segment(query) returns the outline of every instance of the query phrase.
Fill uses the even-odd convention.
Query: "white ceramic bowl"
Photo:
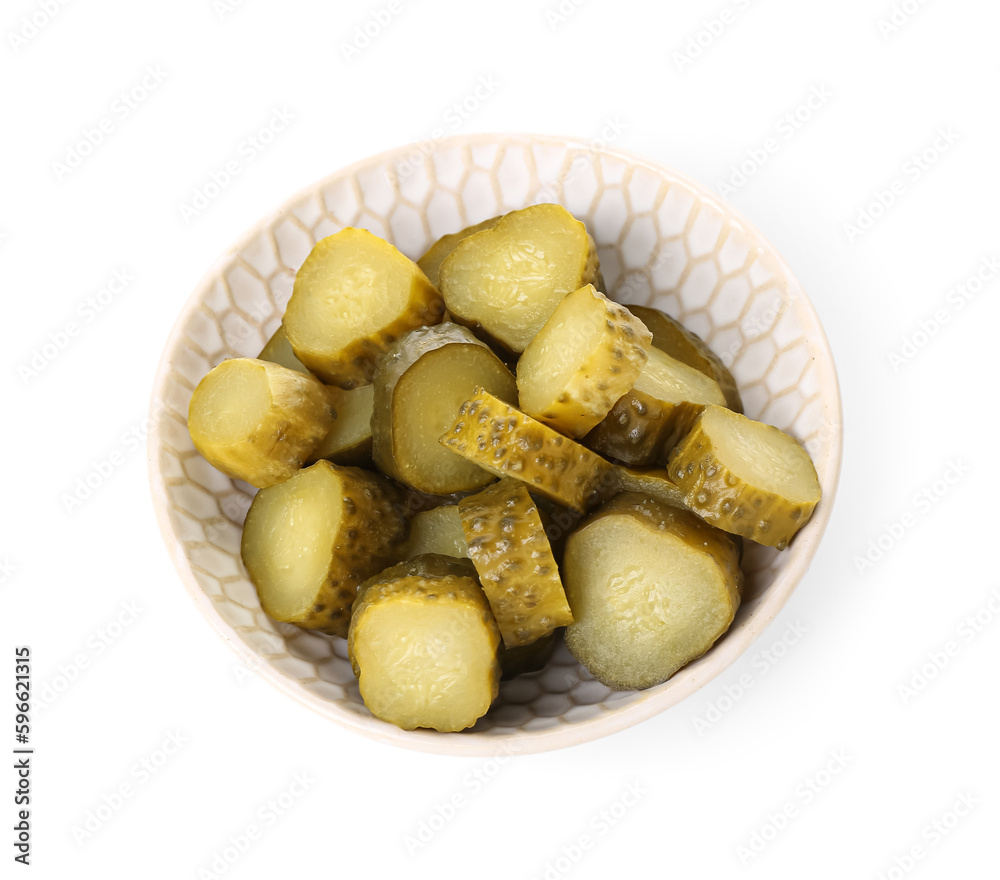
[[[807,570],[830,515],[838,477],[842,442],[839,392],[831,352],[813,307],[782,259],[752,226],[707,190],[664,166],[615,150],[594,150],[581,140],[517,134],[468,136],[408,146],[359,163],[307,188],[249,230],[209,271],[185,305],[164,351],[153,393],[150,449],[152,496],[163,535],[185,586],[216,632],[232,646],[242,661],[276,687],[339,724],[379,740],[424,751],[468,755],[543,751],[594,739],[635,724],[679,702],[728,667],[770,623]],[[345,641],[273,622],[262,611],[239,557],[241,524],[254,490],[215,471],[194,449],[185,424],[191,392],[206,371],[229,356],[255,356],[279,323],[297,270],[316,241],[348,225],[367,228],[415,259],[438,237],[494,215],[541,202],[559,202],[585,223],[596,240],[609,294],[626,303],[650,304],[668,311],[705,339],[732,367],[750,416],[778,426],[804,443],[815,461],[824,495],[810,522],[783,553],[748,544],[746,593],[733,626],[710,652],[661,685],[641,692],[613,692],[592,679],[561,646],[547,670],[503,683],[497,704],[472,730],[461,733],[405,732],[374,718],[363,705],[347,658]]]

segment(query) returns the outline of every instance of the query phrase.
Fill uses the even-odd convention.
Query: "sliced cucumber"
[[[347,648],[364,703],[374,715],[403,729],[430,728],[440,731],[459,731],[472,726],[489,708],[498,693],[500,671],[496,655],[500,637],[491,612],[470,561],[428,554],[388,569],[361,586],[353,611]]]
[[[720,357],[698,336],[666,313],[652,307],[630,306],[630,310],[643,322],[652,333],[652,345],[674,358],[700,371],[717,382],[724,394],[727,406],[737,412],[743,412],[743,405],[735,379]]]
[[[567,542],[563,566],[564,581],[575,622],[564,631],[568,648],[596,679],[614,689],[643,689],[663,682],[688,663],[704,654],[730,626],[740,601],[741,578],[736,548],[728,536],[689,513],[634,493],[623,493],[597,510]]]
[[[645,365],[633,388],[616,402],[609,413],[585,438],[585,445],[631,466],[645,466],[664,463],[671,448],[687,431],[703,405],[711,403],[725,405],[725,398],[718,384],[704,374],[652,347]]]
[[[454,250],[461,241],[473,234],[494,227],[501,218],[497,216],[473,225],[469,226],[456,233],[448,234],[439,238],[417,262],[417,263],[428,278],[434,285],[440,288],[440,268],[442,263]]]
[[[459,408],[477,386],[485,387],[502,399],[516,401],[516,385],[514,377],[489,348],[464,328],[452,323],[444,323],[436,326],[416,329],[398,341],[382,361],[376,374],[372,428],[374,461],[383,472],[424,493],[442,495],[477,490],[492,481],[492,475],[438,442],[439,437],[453,422]]]
[[[611,465],[596,454],[528,416],[481,388],[477,388],[474,393],[459,409],[453,424],[439,440],[443,445],[493,474],[513,477],[525,483],[529,489],[563,506],[582,513],[614,492],[617,486]]]
[[[517,364],[517,379],[520,409],[573,438],[583,436],[603,419],[618,399],[632,388],[646,362],[652,334],[625,307],[613,302],[589,284],[563,299],[539,332],[526,347]]]
[[[517,480],[507,478],[460,502],[458,507],[469,556],[473,561],[506,647],[510,648],[531,643],[572,622],[572,617],[554,558],[538,511],[524,484]]]
[[[311,456],[311,461],[323,459],[345,466],[372,467],[372,442],[371,419],[373,410],[374,388],[371,384],[345,391],[337,388],[337,417],[326,436]]]
[[[408,530],[400,492],[385,477],[354,468],[344,468],[321,460],[279,485],[259,491],[247,512],[240,553],[266,614],[277,620],[343,637],[347,635],[351,608],[359,583],[402,557]]]
[[[705,520],[722,529],[781,550],[809,520],[822,494],[813,463],[808,454],[794,439],[775,427],[757,422],[722,407],[708,406],[699,416],[690,432],[670,454],[668,472],[683,492],[685,504]]]
[[[310,375],[310,371],[297,358],[288,340],[283,328],[279,326],[258,355],[258,359],[275,363],[290,369]]]
[[[197,386],[190,401],[188,427],[195,446],[205,459],[225,474],[263,488],[280,483],[295,474],[322,440],[333,423],[336,412],[334,395],[314,377],[268,361],[244,358],[225,360],[208,373]]]
[[[596,248],[584,225],[563,208],[553,204],[541,204],[504,215],[493,227],[462,239],[440,266],[441,290],[448,309],[455,320],[474,329],[492,343],[501,344],[514,353],[522,352],[566,295],[596,280],[599,269]]]
[[[469,558],[468,546],[463,530],[458,505],[448,504],[429,510],[422,511],[414,515],[410,521],[410,540],[407,554],[409,558],[427,554],[437,554],[460,558]]]
[[[318,242],[297,273],[283,320],[284,330],[297,358],[325,383],[348,389],[371,382],[379,356],[402,334],[417,326],[439,323],[445,310],[439,293],[418,266],[385,241],[362,229],[347,228]]]

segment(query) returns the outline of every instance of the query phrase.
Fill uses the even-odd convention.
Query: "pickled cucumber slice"
[[[808,454],[794,439],[775,427],[757,422],[719,406],[708,406],[699,416],[690,432],[672,451],[668,465],[669,473],[683,492],[685,504],[705,520],[724,530],[783,550],[795,534],[807,523],[820,499],[821,491],[815,468]]]
[[[510,476],[522,481],[533,491],[563,506],[582,513],[617,490],[611,465],[596,454],[519,411],[481,388],[477,388],[472,396],[462,404],[452,425],[440,439],[442,444],[486,470],[500,476]]]
[[[603,419],[618,399],[632,388],[646,362],[652,334],[625,307],[613,302],[588,284],[562,300],[540,331],[524,350],[516,366],[520,409],[573,438],[582,437]]]
[[[512,647],[507,647],[501,642],[498,653],[498,658],[502,673],[501,681],[506,681],[523,674],[527,674],[539,671],[545,667],[552,655],[557,644],[560,630],[548,634],[529,644]]]
[[[426,555],[390,568],[363,584],[355,601],[348,640],[348,652],[365,705],[377,717],[403,729],[430,728],[440,731],[459,731],[472,726],[489,708],[498,693],[500,671],[496,655],[500,637],[491,612],[470,562],[437,555]]]
[[[225,360],[209,372],[198,384],[190,400],[188,426],[194,445],[206,460],[225,474],[263,488],[280,483],[296,473],[330,429],[336,414],[334,396],[316,378],[264,360],[243,358]]]
[[[258,359],[275,363],[290,369],[310,375],[310,371],[298,360],[288,340],[283,328],[280,326],[265,345],[258,356]]]
[[[417,266],[387,242],[362,229],[347,228],[318,242],[298,271],[283,320],[285,332],[297,358],[326,383],[348,389],[371,382],[379,356],[402,334],[417,326],[439,323],[445,310],[438,290]]]
[[[241,547],[242,558],[264,610],[273,619],[343,637],[348,635],[350,609],[360,583],[399,559],[408,533],[399,490],[382,476],[355,468],[340,467],[321,460],[279,485],[260,491],[252,502],[245,521]]]
[[[439,238],[417,262],[417,263],[428,278],[436,287],[440,288],[440,267],[443,262],[454,250],[459,242],[473,234],[494,227],[502,216],[496,216],[476,224],[469,226],[456,233],[449,234]]]
[[[630,309],[652,333],[652,346],[707,375],[718,383],[726,399],[726,405],[732,410],[743,413],[743,404],[735,379],[720,357],[698,336],[666,313],[656,308],[632,305]]]
[[[584,225],[563,208],[553,204],[541,204],[504,215],[495,226],[464,238],[440,266],[441,290],[448,309],[455,320],[476,330],[491,342],[505,346],[512,352],[522,352],[566,295],[595,280],[599,269],[596,248]]]
[[[531,643],[573,620],[556,564],[537,509],[524,484],[517,480],[506,478],[475,495],[460,501],[458,507],[469,554],[475,567],[506,647],[510,648]]]
[[[383,472],[422,492],[439,495],[477,490],[493,480],[492,475],[439,443],[438,438],[452,424],[460,406],[478,386],[486,388],[503,400],[516,401],[516,383],[514,377],[491,350],[464,328],[451,322],[432,327],[418,328],[399,340],[382,360],[376,373],[372,425],[374,461]]]
[[[374,388],[371,384],[346,391],[337,389],[337,419],[310,458],[310,462],[325,459],[344,466],[372,467],[372,443],[371,420],[373,410]]]
[[[725,404],[725,398],[717,383],[702,373],[655,348],[650,348],[645,365],[633,388],[619,399],[608,414],[584,439],[585,444],[596,451],[632,466],[644,466],[664,463],[671,448],[687,432],[704,404]]]
[[[468,546],[462,527],[458,505],[443,505],[431,510],[422,511],[414,515],[410,521],[410,536],[407,556],[411,558],[426,554],[437,554],[460,558],[469,558]]]
[[[730,626],[740,601],[741,578],[736,549],[729,537],[691,514],[636,493],[623,493],[598,509],[568,541],[563,566],[564,583],[575,621],[564,633],[570,651],[597,680],[614,689],[644,689],[665,681],[683,666],[705,653]]]
[[[661,468],[632,468],[620,466],[615,469],[621,490],[645,495],[670,506],[686,509],[683,492],[670,478],[668,470]]]

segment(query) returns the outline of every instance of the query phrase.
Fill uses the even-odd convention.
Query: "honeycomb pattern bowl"
[[[303,191],[253,228],[209,270],[183,309],[163,353],[152,399],[150,454],[152,495],[162,533],[185,586],[212,626],[248,666],[281,690],[341,725],[385,742],[426,751],[464,755],[543,751],[593,739],[642,721],[687,697],[730,665],[773,619],[807,569],[829,517],[838,478],[842,442],[839,391],[832,356],[815,311],[783,260],[752,226],[705,189],[665,167],[619,151],[594,149],[582,141],[533,135],[478,135],[412,145],[356,164]],[[194,449],[185,425],[189,399],[201,376],[228,356],[255,356],[279,324],[297,270],[316,241],[347,226],[365,227],[416,259],[438,237],[497,214],[541,202],[559,202],[585,222],[596,241],[609,294],[626,303],[649,304],[664,309],[706,339],[734,371],[749,415],[787,430],[807,447],[815,462],[825,496],[810,522],[784,553],[748,545],[746,594],[733,627],[710,651],[662,685],[640,692],[613,692],[591,678],[561,646],[546,670],[503,683],[496,706],[472,729],[461,733],[404,732],[373,717],[363,704],[347,658],[345,641],[273,622],[262,611],[239,557],[241,524],[255,490],[216,471]]]

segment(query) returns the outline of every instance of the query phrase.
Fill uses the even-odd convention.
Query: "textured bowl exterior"
[[[250,230],[204,277],[181,313],[165,348],[153,391],[149,455],[153,502],[166,543],[189,593],[217,632],[266,680],[334,721],[373,738],[418,750],[467,756],[538,752],[584,742],[633,725],[682,700],[728,667],[771,622],[805,573],[829,518],[839,474],[842,440],[840,397],[832,354],[813,307],[782,259],[754,228],[710,192],[669,169],[620,151],[597,150],[576,139],[511,134],[467,136],[408,146],[359,163],[308,188]],[[559,202],[583,221],[595,238],[609,295],[620,301],[661,307],[703,337],[734,371],[749,416],[778,426],[802,441],[814,459],[824,495],[811,521],[783,553],[750,544],[743,563],[748,578],[743,602],[731,630],[704,656],[661,685],[641,692],[613,692],[591,678],[561,645],[546,670],[503,683],[496,706],[472,730],[455,734],[400,730],[373,717],[364,706],[347,658],[346,641],[275,623],[264,614],[239,557],[241,525],[255,489],[215,471],[194,449],[185,424],[192,389],[207,371],[227,357],[256,355],[280,322],[297,270],[317,240],[348,226],[368,228],[416,260],[437,237],[501,213],[541,202]]]

